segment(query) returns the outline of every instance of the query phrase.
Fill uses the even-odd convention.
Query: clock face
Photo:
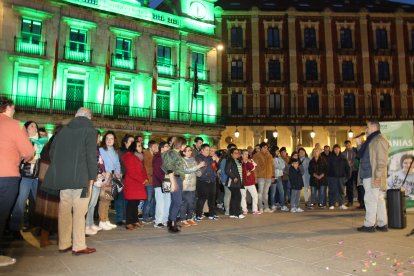
[[[190,9],[191,15],[197,18],[201,19],[205,17],[206,15],[206,10],[203,4],[199,2],[193,2],[192,4],[191,2]]]

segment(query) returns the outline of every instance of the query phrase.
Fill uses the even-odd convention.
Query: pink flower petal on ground
[[[404,274],[405,273],[401,272],[396,275],[398,276],[403,276]]]
[[[343,240],[342,240],[337,243],[341,245],[345,242]]]

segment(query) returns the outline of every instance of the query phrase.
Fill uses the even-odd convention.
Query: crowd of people
[[[220,219],[217,212],[220,208],[230,219],[244,219],[248,214],[259,215],[278,211],[296,213],[316,208],[346,209],[354,204],[354,189],[361,178],[361,185],[357,187],[359,208],[369,207],[364,225],[357,230],[371,232],[377,223],[377,230],[387,230],[386,219],[383,215],[383,189],[378,189],[386,179],[386,159],[384,179],[383,154],[388,150],[381,139],[378,122],[370,121],[367,125],[367,142],[357,140],[360,150],[352,147],[350,141],[346,141],[344,153],[339,145],[334,145],[332,152],[328,145],[322,149],[318,143],[309,155],[301,145],[289,155],[285,147],[270,146],[266,143],[240,150],[235,144],[229,144],[225,150],[218,150],[200,137],[196,137],[192,146],[183,137],[173,136],[164,141],[151,140],[145,145],[142,137],[126,134],[119,144],[114,131],[107,131],[103,135],[93,127],[91,110],[81,107],[73,119],[65,126],[57,126],[51,137],[33,121],[26,122],[23,127],[13,119],[14,105],[10,98],[0,97],[1,108],[0,121],[0,130],[6,137],[0,144],[0,153],[7,158],[0,160],[0,242],[5,228],[18,237],[28,226],[40,228],[38,238],[40,247],[51,245],[49,236],[54,233],[58,234],[59,253],[70,252],[75,255],[94,253],[96,249],[87,247],[85,237],[120,227],[130,232],[149,224],[157,229],[167,228],[170,233],[177,233],[186,227],[196,226],[205,220],[216,221]],[[13,264],[15,260],[0,253],[0,266]],[[109,216],[112,204],[115,210],[115,217]],[[120,183],[118,189],[114,194],[114,183]],[[346,186],[346,203],[344,196],[344,186]],[[305,201],[301,205],[301,192]],[[380,152],[382,160],[376,157]],[[376,141],[380,146],[372,146]]]

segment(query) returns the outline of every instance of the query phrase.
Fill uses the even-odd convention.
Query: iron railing
[[[112,54],[111,57],[111,67],[125,69],[130,70],[134,70],[134,72],[137,68],[136,66],[137,64],[137,59],[136,57],[132,57],[126,58],[122,56],[120,57],[116,55]]]
[[[19,53],[23,53],[32,55],[45,56],[46,54],[46,50],[47,43],[43,41],[39,41],[24,39],[21,37],[14,37],[15,49],[15,51]]]
[[[67,60],[86,63],[91,63],[92,61],[92,54],[93,50],[83,49],[73,49],[69,46],[64,46],[64,59]]]

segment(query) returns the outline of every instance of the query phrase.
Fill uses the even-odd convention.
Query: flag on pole
[[[198,73],[197,66],[198,60],[198,56],[197,54],[195,59],[194,66],[194,76],[193,93],[193,97],[196,98],[198,93],[199,88],[198,79]]]
[[[152,92],[153,94],[157,94],[157,82],[158,76],[157,59],[157,48],[155,48],[154,54],[153,67],[153,71],[152,88]]]
[[[56,78],[57,74],[58,55],[58,38],[57,36],[55,42],[54,55],[53,72],[52,78],[52,82],[54,82]]]
[[[108,43],[108,47],[107,54],[105,70],[105,89],[107,89],[109,88],[110,74],[110,43]]]

